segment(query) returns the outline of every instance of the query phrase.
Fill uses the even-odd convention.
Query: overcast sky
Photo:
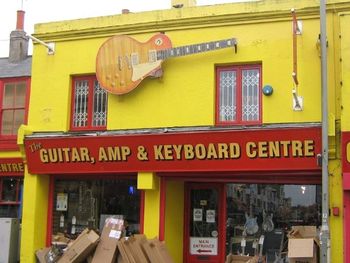
[[[128,9],[132,12],[138,12],[163,9],[169,9],[171,6],[171,0],[0,0],[0,57],[8,57],[9,37],[11,31],[15,29],[16,25],[16,11],[21,9],[25,11],[25,18],[24,29],[28,34],[32,34],[34,31],[34,24],[46,22],[58,21],[70,19],[75,19],[109,15],[120,14],[122,9]],[[209,5],[233,2],[236,2],[240,0],[197,0],[197,5]]]

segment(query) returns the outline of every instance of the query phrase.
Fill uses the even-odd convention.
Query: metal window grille
[[[260,78],[258,69],[250,69],[246,70],[242,70],[242,121],[255,121],[259,120],[259,115],[260,117],[259,110],[260,107],[259,102],[259,78]]]
[[[94,98],[93,103],[94,101],[93,110],[93,125],[94,127],[99,126],[106,126],[106,122],[107,116],[106,112],[107,104],[107,92],[103,89],[100,86],[97,80],[95,80],[94,83]]]
[[[75,92],[74,105],[73,126],[75,127],[86,127],[88,123],[88,105],[89,85],[89,81],[87,80],[77,80],[79,81],[75,81]]]
[[[219,88],[219,120],[222,121],[235,121],[236,119],[236,97],[237,83],[236,71],[221,71],[220,73]]]
[[[107,93],[100,85],[96,79],[89,77],[85,79],[79,79],[75,81],[74,88],[74,94],[73,127],[78,128],[89,128],[104,127],[106,126],[107,114],[106,112],[107,108]]]

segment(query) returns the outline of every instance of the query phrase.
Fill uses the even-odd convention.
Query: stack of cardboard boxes
[[[164,243],[156,239],[147,239],[145,235],[135,235],[131,237],[124,237],[124,220],[111,217],[106,219],[102,232],[100,236],[93,230],[86,229],[79,235],[77,239],[69,242],[64,250],[58,248],[57,242],[51,247],[38,250],[36,253],[37,259],[39,263],[125,263],[171,263],[173,262]]]
[[[318,263],[319,245],[319,236],[317,232],[316,226],[293,226],[291,230],[288,235],[288,257],[290,263]]]
[[[293,226],[287,235],[288,239],[279,251],[276,252],[274,259],[269,259],[265,257],[240,255],[235,255],[229,254],[226,258],[225,263],[255,263],[260,262],[266,263],[285,262],[286,258],[288,263],[317,263],[319,256],[319,237],[318,232],[316,226]],[[288,240],[288,248],[287,246],[287,242]]]

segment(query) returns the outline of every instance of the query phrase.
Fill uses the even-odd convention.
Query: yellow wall
[[[48,208],[49,176],[37,175],[30,175],[26,169],[24,179],[23,202],[21,242],[20,258],[20,262],[25,263],[32,263],[36,262],[35,257],[35,251],[46,246],[47,215]]]
[[[341,43],[341,55],[342,59],[341,66],[341,76],[342,88],[341,86],[342,94],[342,99],[341,104],[342,108],[341,125],[341,131],[350,131],[350,102],[349,104],[350,98],[350,59],[349,61],[350,55],[350,33],[348,29],[350,21],[350,12],[340,14],[340,21]]]
[[[157,32],[164,31],[171,39],[174,47],[184,45],[236,37],[238,42],[238,51],[236,55],[231,48],[182,57],[168,59],[163,63],[164,75],[159,79],[146,79],[131,93],[121,96],[108,94],[108,130],[168,127],[213,126],[215,119],[215,84],[214,71],[215,65],[250,63],[262,63],[262,83],[272,85],[274,92],[270,97],[263,96],[263,124],[321,122],[320,58],[317,43],[319,31],[319,4],[312,0],[277,1],[267,0],[247,3],[240,3],[149,12],[40,24],[35,26],[35,36],[47,42],[55,42],[55,55],[48,55],[45,47],[35,43],[33,57],[30,108],[28,122],[33,131],[69,131],[71,77],[76,75],[95,74],[95,61],[98,48],[110,37],[117,34],[127,34],[141,41],[146,41]],[[34,250],[45,245],[46,225],[46,214],[32,214],[39,211],[47,212],[48,177],[25,175],[25,191],[22,259],[26,262],[32,262]],[[339,28],[337,12],[350,10],[350,1],[334,1],[327,1],[331,10],[328,15],[328,39],[329,85],[330,133],[332,141],[336,133],[335,121],[339,120],[340,111],[337,75],[339,53],[336,49],[339,45],[335,28]],[[178,244],[182,244],[182,234],[175,239],[171,236],[176,230],[170,223],[182,224],[183,216],[176,219],[171,217],[175,212],[171,208],[175,207],[180,211],[184,202],[175,202],[176,195],[183,196],[183,184],[178,182],[170,182],[167,189],[166,226],[165,238],[176,261],[181,263],[182,249]],[[299,112],[292,110],[292,27],[290,9],[296,8],[297,16],[303,23],[303,33],[298,38],[298,75],[299,81],[298,94],[304,98],[304,110]],[[159,234],[159,213],[159,185],[156,189],[145,190],[145,234],[151,238]],[[330,180],[330,204],[342,207],[339,160],[334,159],[330,165],[330,169],[336,176]],[[331,236],[336,236],[342,243],[342,219],[331,217]],[[332,262],[342,262],[342,248],[332,241]],[[343,102],[342,121],[342,130],[350,130],[349,111]],[[349,61],[342,63],[343,83],[350,83],[350,66]],[[350,57],[348,40],[342,42],[342,56]],[[340,19],[342,30],[350,23],[348,15]],[[350,89],[344,89],[342,101],[350,101]],[[349,32],[344,30],[342,39],[349,39]],[[29,237],[37,230],[35,237]]]
[[[165,226],[165,240],[168,249],[171,255],[174,260],[174,262],[179,263],[183,261],[183,242],[184,238],[183,234],[184,224],[184,182],[180,181],[167,181],[166,197]]]
[[[22,157],[20,153],[21,152],[9,152],[5,151],[7,152],[0,152],[0,158],[20,158]]]
[[[144,190],[145,192],[144,209],[144,233],[147,237],[148,238],[154,238],[159,236],[159,222],[160,200],[160,182],[159,177],[156,177],[155,184],[156,184],[154,189],[148,190]]]
[[[97,19],[95,28],[101,25],[101,31],[93,30],[90,37],[77,37],[71,41],[64,41],[64,33],[70,38],[73,33],[95,20],[72,21],[70,30],[65,27],[66,23],[51,23],[38,25],[36,29],[38,37],[56,39],[56,54],[52,56],[46,55],[46,48],[36,45],[33,60],[33,89],[31,97],[31,112],[28,122],[38,130],[49,131],[67,131],[69,123],[70,85],[70,77],[75,75],[95,73],[95,60],[98,49],[107,38],[117,33],[128,33],[140,41],[146,41],[157,31],[163,30],[171,39],[174,47],[189,44],[236,37],[238,41],[238,51],[237,55],[230,48],[188,56],[168,59],[163,63],[164,75],[159,79],[146,79],[132,92],[122,96],[109,94],[108,119],[108,130],[141,128],[214,125],[214,94],[214,67],[221,64],[262,63],[263,72],[263,85],[270,84],[274,89],[273,95],[269,97],[263,96],[263,123],[320,122],[321,116],[320,105],[321,96],[320,89],[320,62],[319,53],[316,47],[319,32],[318,9],[297,10],[298,17],[303,23],[303,34],[298,37],[298,74],[299,81],[298,94],[304,98],[304,110],[300,112],[292,111],[292,39],[290,10],[282,4],[261,5],[262,10],[286,8],[267,17],[260,13],[243,16],[238,10],[245,10],[242,4],[231,4],[231,19],[225,18],[221,25],[218,17],[213,16],[203,25],[198,17],[202,13],[193,11],[192,19],[185,11],[171,10],[163,11],[170,16],[166,21],[159,18],[159,12],[147,12],[144,16],[154,23],[155,15],[159,21],[158,28],[146,28],[139,26],[131,26],[133,19],[139,21],[144,14],[123,15]],[[219,7],[201,8],[206,16],[210,9],[219,15],[228,15],[226,4]],[[134,30],[130,32],[121,32],[120,26],[111,23],[120,21]],[[191,27],[183,28],[182,16],[186,18]],[[334,52],[329,48],[329,62],[334,61]],[[115,32],[107,32],[102,26],[109,26],[108,21]],[[259,11],[258,4],[250,4],[252,11]],[[327,28],[331,31],[333,26],[331,14]],[[330,84],[333,76],[332,66],[330,63]],[[334,98],[334,92],[331,88],[329,96]],[[329,34],[328,39],[331,44],[333,35]],[[329,107],[334,110],[334,99]],[[62,32],[50,33],[56,30],[68,30]],[[294,5],[290,0],[290,7]],[[210,22],[214,23],[208,28]]]

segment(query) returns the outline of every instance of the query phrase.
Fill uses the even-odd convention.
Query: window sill
[[[0,151],[17,151],[19,150],[19,146],[17,144],[17,138],[6,139],[4,138],[0,138]]]
[[[20,205],[20,202],[14,201],[0,201],[0,205]]]

